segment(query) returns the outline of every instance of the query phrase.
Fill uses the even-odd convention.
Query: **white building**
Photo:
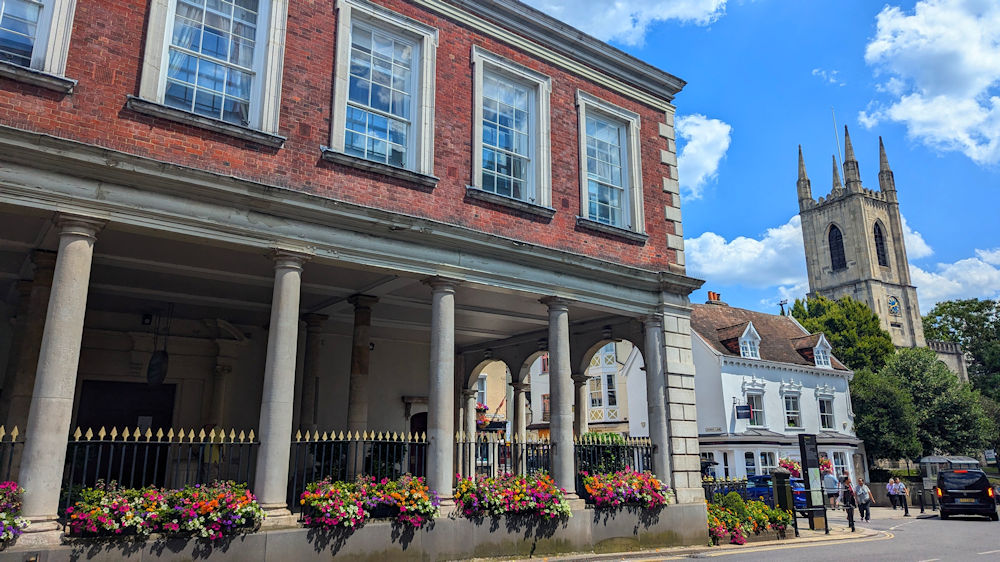
[[[793,317],[773,315],[731,307],[720,301],[717,293],[709,293],[710,299],[705,305],[694,305],[691,320],[700,449],[702,458],[717,463],[709,470],[719,477],[741,477],[772,472],[782,457],[799,461],[798,434],[816,434],[820,453],[831,460],[837,474],[863,475],[865,464],[854,429],[854,419],[848,384],[854,374],[830,353],[830,346],[823,333],[809,334]],[[749,406],[750,419],[737,418],[737,405]]]

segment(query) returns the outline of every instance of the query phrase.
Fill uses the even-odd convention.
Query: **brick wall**
[[[680,235],[679,214],[664,216],[664,208],[679,206],[675,190],[665,190],[676,170],[660,151],[672,152],[672,120],[656,109],[637,103],[440,17],[399,0],[380,2],[392,9],[440,29],[436,69],[435,174],[442,180],[432,193],[406,187],[404,181],[321,161],[319,146],[329,144],[336,19],[334,0],[290,2],[279,133],[288,139],[283,149],[271,149],[216,133],[132,112],[124,107],[127,95],[137,95],[148,13],[147,0],[80,1],[77,5],[66,76],[79,81],[73,93],[66,96],[0,78],[0,124],[93,144],[123,152],[369,206],[456,224],[486,232],[652,270],[665,270],[682,260],[668,244],[668,236]],[[471,47],[474,43],[552,77],[551,113],[553,206],[558,213],[549,221],[482,202],[465,201],[464,194],[470,179],[472,135],[472,86]],[[576,228],[574,220],[580,209],[579,146],[575,92],[579,88],[640,114],[646,233],[651,237],[643,246]]]

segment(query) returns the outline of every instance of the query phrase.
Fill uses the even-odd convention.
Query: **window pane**
[[[40,5],[26,0],[2,0],[0,6],[0,60],[24,66],[30,66],[32,54],[37,32],[37,26],[40,14]]]
[[[624,159],[620,140],[624,132],[624,126],[588,115],[586,119],[586,132],[587,164],[590,219],[615,226],[624,226],[624,177],[621,163]]]
[[[529,181],[531,176],[530,141],[527,132],[530,117],[528,111],[531,92],[528,88],[503,76],[488,72],[483,75],[483,95],[482,99],[483,125],[482,144],[485,152],[490,148],[491,162],[484,161],[484,170],[495,170],[497,176],[493,184],[493,192],[523,200],[530,199]],[[495,167],[487,167],[495,162]]]
[[[250,101],[257,74],[253,67],[257,41],[259,6],[259,0],[239,0],[235,4],[229,0],[178,0],[174,15],[174,27],[170,43],[168,75],[172,80],[187,82],[189,86],[168,83],[168,91],[164,102],[177,108],[190,101],[185,108],[203,115],[243,125],[250,125]]]

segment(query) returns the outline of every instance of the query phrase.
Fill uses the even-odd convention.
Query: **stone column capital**
[[[523,393],[530,390],[530,384],[523,382],[511,382],[510,385],[516,393]]]
[[[274,261],[276,270],[281,269],[291,269],[301,271],[305,263],[310,260],[312,256],[303,252],[279,248],[274,248],[271,252],[271,256]]]
[[[107,221],[98,219],[65,213],[59,213],[55,218],[54,222],[59,229],[60,236],[74,236],[96,240],[96,236],[105,226]]]
[[[371,295],[355,294],[347,298],[348,302],[354,305],[355,309],[364,309],[369,308],[380,300],[379,298]]]
[[[476,389],[462,389],[461,394],[463,398],[467,399],[475,397],[478,392]]]
[[[663,313],[658,311],[644,316],[640,319],[643,324],[644,328],[648,330],[648,329],[656,327],[661,328],[663,327]]]
[[[547,296],[539,299],[539,302],[546,305],[551,310],[568,311],[568,308],[571,301],[562,297],[552,296]]]
[[[574,381],[574,385],[578,388],[584,385],[589,381],[590,378],[591,377],[583,373],[577,373],[571,375],[571,379]]]
[[[460,283],[459,281],[441,276],[434,276],[423,279],[422,283],[431,287],[435,291],[442,291],[450,293],[454,293],[456,288]]]
[[[302,315],[302,320],[307,324],[307,331],[311,332],[315,332],[320,330],[325,322],[329,319],[328,315],[313,313],[307,313]]]

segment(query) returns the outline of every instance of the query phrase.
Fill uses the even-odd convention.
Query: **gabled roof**
[[[814,367],[813,349],[820,342],[821,334],[808,334],[790,317],[769,314],[718,304],[692,305],[691,328],[716,351],[727,356],[740,356],[738,345],[733,345],[733,341],[742,335],[748,323],[752,323],[754,328],[760,337],[759,352],[761,359],[771,361]],[[850,371],[839,360],[831,356],[833,371]]]

